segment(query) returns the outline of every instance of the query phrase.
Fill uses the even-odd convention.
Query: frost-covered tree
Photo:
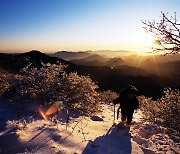
[[[4,74],[0,74],[0,97],[9,87],[9,83],[7,79],[7,75]]]
[[[41,64],[44,66],[40,68],[39,69],[31,67],[31,65],[29,65],[21,70],[22,75],[17,78],[14,78],[11,82],[11,89],[16,89],[15,92],[14,98],[16,98],[18,100],[22,100],[32,98],[37,100],[41,102],[42,103],[60,99],[58,94],[57,96],[57,89],[60,88],[60,80],[59,76],[63,74],[65,72],[63,71],[64,65],[60,64],[61,65],[49,64]]]
[[[63,87],[63,101],[68,103],[68,104],[71,108],[75,108],[81,110],[87,111],[88,112],[92,112],[98,109],[99,103],[101,100],[101,96],[99,92],[97,91],[98,87],[90,78],[89,76],[80,76],[76,73],[71,73],[64,75],[62,79]]]
[[[102,100],[103,103],[108,104],[112,104],[114,99],[118,98],[118,94],[109,90],[107,91],[106,91],[101,94]]]
[[[0,70],[0,96],[2,96],[7,89],[8,91],[8,89],[10,86],[9,80],[13,78],[13,77],[17,75],[11,73],[4,70]]]
[[[67,74],[64,70],[65,65],[61,64],[58,65],[54,64],[43,64],[43,67],[39,68],[39,69],[28,66],[21,70],[22,75],[19,77],[14,79],[11,83],[11,87],[9,91],[14,93],[13,99],[24,101],[26,99],[32,99],[43,103],[46,102],[62,101],[69,109],[77,109],[83,113],[91,113],[97,111],[99,107],[100,102],[110,98],[102,98],[104,97],[101,92],[98,91],[98,86],[91,80],[89,76],[79,76],[76,72]]]
[[[150,98],[142,97],[139,98],[141,103],[141,108],[144,114],[144,117],[147,118],[153,122],[155,122],[160,119],[165,123],[167,127],[171,128],[178,131],[180,130],[180,117],[179,119],[180,111],[180,90],[172,90],[171,88],[167,88],[163,90],[165,95],[156,101],[154,101]]]

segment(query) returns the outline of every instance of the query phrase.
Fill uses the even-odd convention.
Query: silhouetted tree
[[[166,13],[161,12],[162,16],[161,20],[158,22],[154,21],[156,20],[150,21],[142,21],[142,22],[144,25],[144,29],[151,33],[155,36],[156,40],[154,41],[155,47],[152,47],[152,52],[154,53],[158,53],[166,55],[169,54],[179,54],[180,52],[180,23],[177,23],[176,12],[173,18],[172,16],[168,17],[168,13],[164,14]]]

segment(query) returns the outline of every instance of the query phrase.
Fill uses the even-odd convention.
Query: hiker
[[[137,93],[138,95],[138,90],[134,87],[135,86],[129,85],[127,88],[122,91],[121,91],[120,95],[117,99],[113,101],[114,105],[118,104],[119,102],[120,106],[117,111],[117,120],[119,115],[119,111],[121,108],[121,119],[124,124],[126,127],[130,127],[131,126],[131,122],[133,117],[134,110],[138,108],[139,108],[139,102],[136,97]]]

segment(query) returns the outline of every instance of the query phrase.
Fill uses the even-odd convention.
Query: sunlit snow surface
[[[70,118],[70,122],[66,126],[66,112],[60,111],[57,116],[52,117],[52,121],[48,120],[44,120],[40,115],[38,117],[38,107],[35,116],[26,116],[19,118],[22,120],[18,120],[14,117],[16,116],[15,109],[12,105],[5,104],[1,102],[0,107],[0,149],[2,153],[43,153],[81,154],[126,154],[131,153],[135,154],[148,153],[167,153],[171,154],[180,152],[179,138],[168,134],[168,130],[162,127],[155,125],[150,124],[142,118],[142,113],[139,111],[135,112],[132,125],[130,129],[125,127],[120,123],[120,119],[115,121],[116,125],[112,127],[114,118],[113,113],[113,106],[103,106],[103,112],[95,115],[104,120],[102,121],[94,121],[89,117],[85,117],[74,115]]]

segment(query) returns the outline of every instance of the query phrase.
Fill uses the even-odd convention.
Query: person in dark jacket
[[[113,102],[115,105],[119,103],[120,105],[119,109],[118,107],[117,116],[117,120],[119,115],[119,111],[121,108],[121,119],[125,126],[130,127],[131,125],[132,120],[134,111],[135,109],[139,108],[139,102],[137,98],[136,97],[138,93],[138,91],[134,86],[130,85],[128,87],[121,92],[119,97]]]

